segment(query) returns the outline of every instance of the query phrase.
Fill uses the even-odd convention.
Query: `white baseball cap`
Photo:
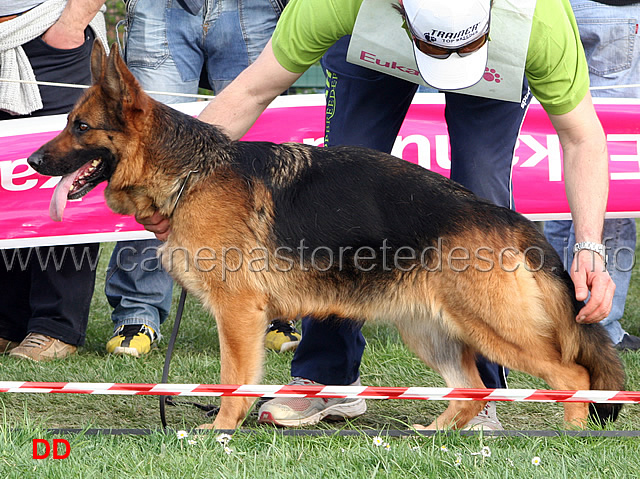
[[[489,32],[491,0],[401,0],[406,14],[405,20],[412,36],[421,41],[423,49],[441,48],[453,50],[481,41]],[[487,41],[478,49],[463,56],[451,50],[448,58],[435,58],[422,51],[414,40],[413,45],[415,59],[422,78],[431,86],[439,89],[454,90],[469,87],[480,81],[485,71],[487,61],[488,45]]]

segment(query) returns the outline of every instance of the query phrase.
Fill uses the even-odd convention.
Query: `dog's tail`
[[[601,324],[578,324],[574,319],[585,303],[575,299],[574,284],[565,272],[565,281],[573,306],[569,324],[574,334],[561,335],[565,342],[562,346],[564,360],[572,360],[587,369],[590,377],[590,390],[609,390],[616,391],[624,389],[625,377],[624,369],[619,356],[607,332]],[[623,404],[607,403],[590,403],[589,408],[589,417],[600,426],[616,420]]]
[[[570,277],[569,273],[565,271],[560,259],[551,248],[549,244],[545,252],[549,268],[548,273],[556,278],[555,284],[560,286],[560,291],[554,291],[548,290],[543,297],[556,297],[561,299],[558,303],[546,302],[546,307],[551,307],[555,304],[559,309],[552,313],[566,318],[566,322],[560,322],[558,333],[563,362],[574,362],[584,367],[590,373],[590,390],[609,390],[616,391],[624,389],[625,377],[624,369],[619,356],[607,332],[601,324],[578,324],[575,319],[585,303],[581,301],[576,300],[574,284]],[[623,404],[607,403],[591,403],[589,407],[589,416],[596,423],[600,425],[616,420]]]
[[[577,325],[579,347],[576,362],[586,368],[590,374],[591,390],[612,390],[616,391],[624,389],[625,377],[624,368],[607,332],[601,325],[597,324],[591,324]],[[616,420],[623,404],[607,403],[591,403],[589,407],[590,418],[600,426]]]

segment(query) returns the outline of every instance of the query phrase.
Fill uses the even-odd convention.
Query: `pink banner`
[[[48,215],[50,197],[58,180],[38,175],[27,165],[26,158],[42,144],[57,134],[65,126],[65,115],[0,122],[0,192],[2,208],[0,212],[0,248],[109,241],[152,237],[131,218],[114,214],[106,206],[103,199],[103,184],[80,200],[68,203],[63,222],[53,222]],[[562,156],[558,139],[545,113],[538,104],[532,104],[521,131],[513,167],[514,195],[517,210],[535,220],[569,218],[562,173]],[[640,100],[597,101],[596,108],[607,135],[610,158],[610,190],[608,216],[640,217],[640,195],[635,194],[640,187]],[[444,113],[444,96],[436,94],[418,94],[402,127],[394,148],[393,154],[447,176],[451,167]],[[244,139],[321,144],[324,130],[324,95],[298,95],[278,98],[262,115]],[[183,111],[195,115],[205,106],[205,101],[176,106]]]

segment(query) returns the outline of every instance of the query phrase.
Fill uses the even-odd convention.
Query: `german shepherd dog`
[[[300,144],[232,141],[219,129],[150,99],[127,69],[115,46],[108,57],[98,42],[92,54],[93,83],[68,116],[66,129],[30,156],[29,165],[42,174],[63,177],[52,200],[52,214],[59,217],[66,198],[79,199],[102,181],[108,182],[105,192],[107,204],[116,213],[146,217],[157,211],[170,218],[171,232],[162,250],[162,262],[176,280],[203,303],[216,319],[220,343],[222,384],[257,384],[261,377],[264,333],[270,318],[309,315],[321,319],[333,315],[358,321],[379,319],[394,322],[407,346],[443,377],[448,387],[484,388],[474,361],[478,352],[493,361],[544,379],[555,390],[621,390],[625,379],[621,362],[604,329],[598,324],[580,325],[575,320],[579,307],[571,281],[556,253],[532,223],[516,212],[486,202],[447,178],[392,156],[360,147],[321,148]],[[589,414],[601,422],[616,419],[620,404],[565,403],[565,423],[584,428]],[[428,428],[461,428],[485,406],[483,401],[453,401]],[[254,399],[223,397],[213,429],[233,429],[241,425]]]

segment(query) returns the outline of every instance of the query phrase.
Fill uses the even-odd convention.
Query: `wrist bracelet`
[[[592,251],[598,254],[602,257],[605,267],[607,266],[606,248],[604,244],[586,241],[587,242],[582,242],[574,244],[573,252],[575,256],[579,251],[583,250],[587,250]]]

